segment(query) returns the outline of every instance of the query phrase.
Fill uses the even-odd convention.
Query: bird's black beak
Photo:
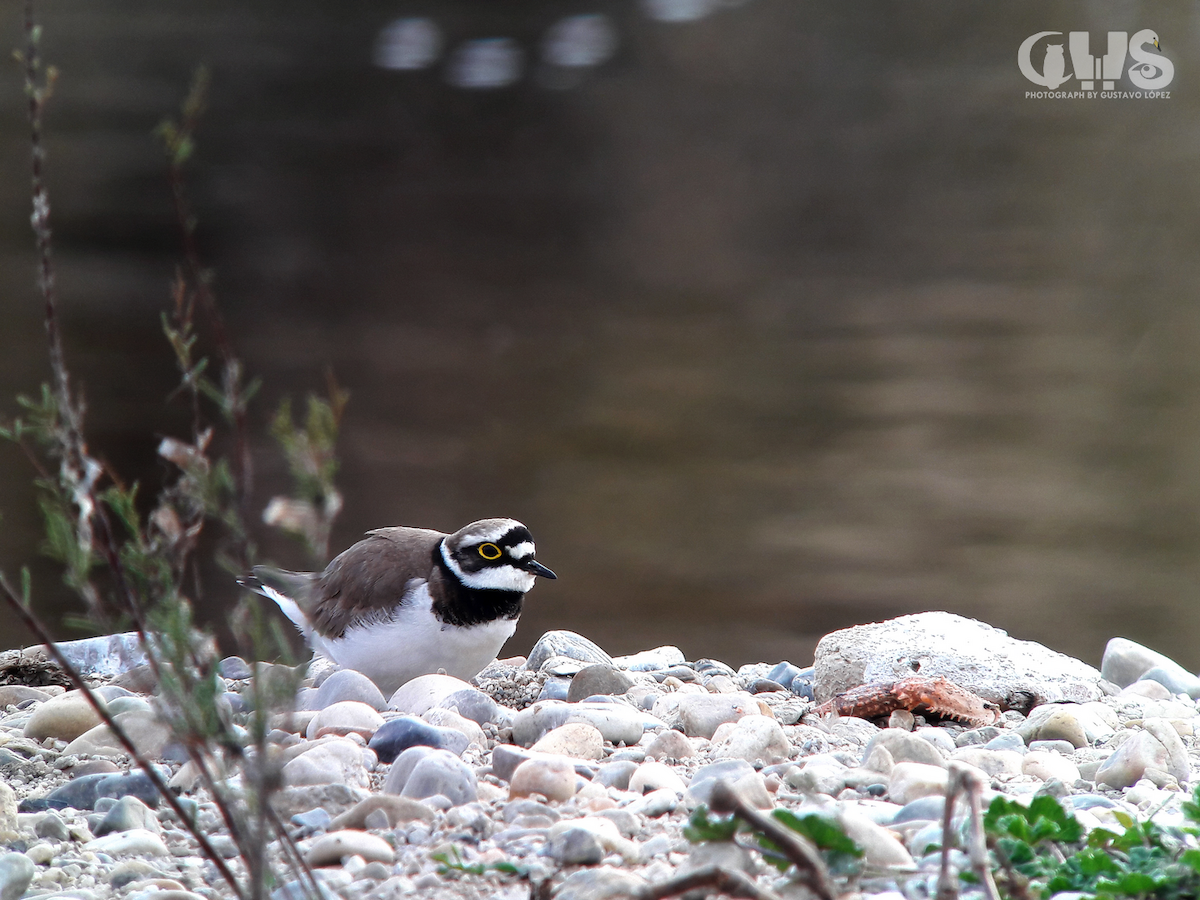
[[[555,580],[557,577],[554,572],[531,557],[530,559],[518,564],[520,568],[533,574]]]

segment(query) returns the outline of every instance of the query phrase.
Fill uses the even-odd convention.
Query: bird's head
[[[476,521],[443,539],[440,550],[445,564],[462,584],[470,589],[526,592],[532,588],[537,576],[555,579],[556,575],[534,558],[535,546],[528,528],[520,522],[505,518],[494,518]]]

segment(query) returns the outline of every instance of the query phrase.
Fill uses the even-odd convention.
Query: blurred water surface
[[[180,251],[162,159],[150,132],[177,105],[198,62],[214,76],[191,182],[201,245],[242,356],[266,384],[253,412],[258,509],[288,481],[267,429],[278,400],[321,388],[327,364],[351,393],[341,450],[345,510],[334,535],[339,549],[379,524],[414,524],[450,530],[480,516],[509,515],[526,521],[559,581],[538,584],[509,651],[525,651],[546,628],[578,629],[615,653],[675,642],[692,658],[807,662],[817,637],[838,627],[931,608],[967,614],[1096,663],[1109,636],[1140,639],[1195,669],[1200,497],[1200,316],[1195,301],[1200,244],[1200,8],[1196,4],[883,2],[526,0],[168,4],[40,3],[46,57],[62,71],[46,124],[60,291],[72,370],[88,396],[92,447],[149,493],[165,474],[153,451],[162,434],[186,434],[185,410],[165,400],[177,381],[158,322]],[[16,67],[0,83],[0,410],[47,376],[28,222],[27,134]],[[1134,31],[1154,27],[1176,72],[1169,100],[1031,101],[1015,60],[1020,41],[1040,30]],[[76,608],[43,558],[30,467],[14,446],[0,446],[0,566],[10,572],[32,560],[39,603],[53,621]],[[218,624],[236,592],[228,580],[210,586],[200,606]],[[278,564],[302,566],[300,549],[264,531],[261,549]],[[0,7],[0,45],[20,44],[21,10]],[[0,647],[30,640],[0,610]]]

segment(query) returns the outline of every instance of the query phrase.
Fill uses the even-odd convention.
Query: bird
[[[241,585],[274,601],[314,650],[344,668],[355,669],[370,678],[387,697],[411,678],[441,672],[468,681],[491,663],[516,628],[525,596],[539,576],[556,580],[556,574],[534,558],[535,544],[528,528],[512,518],[479,519],[451,534],[430,529],[399,526],[376,529],[334,558],[322,572],[296,572],[260,565],[238,580]]]

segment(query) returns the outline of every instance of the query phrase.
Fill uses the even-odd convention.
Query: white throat
[[[466,573],[449,554],[444,539],[439,546],[443,561],[460,582],[469,589],[484,590],[502,590],[526,593],[533,587],[536,577],[532,574],[507,564],[495,567],[489,567],[473,573]]]

